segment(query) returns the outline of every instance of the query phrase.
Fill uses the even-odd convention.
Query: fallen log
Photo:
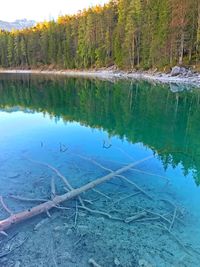
[[[8,229],[12,226],[19,223],[36,216],[43,213],[47,213],[50,209],[55,208],[61,203],[79,196],[81,194],[103,183],[108,181],[121,174],[125,172],[139,164],[153,157],[151,156],[145,158],[138,161],[132,163],[108,174],[91,182],[88,183],[80,188],[74,189],[62,195],[55,196],[53,199],[38,205],[30,209],[14,214],[10,215],[9,217],[5,219],[0,221],[0,232],[3,232]]]

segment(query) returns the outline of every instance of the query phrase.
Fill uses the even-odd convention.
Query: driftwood
[[[9,229],[12,226],[16,224],[24,221],[31,218],[43,213],[48,213],[50,209],[55,208],[61,204],[61,203],[77,197],[78,197],[80,201],[80,194],[92,189],[97,186],[106,182],[118,176],[139,164],[153,157],[151,156],[145,158],[138,161],[134,162],[115,171],[110,170],[109,169],[110,173],[104,176],[86,184],[85,185],[75,189],[66,181],[67,186],[70,191],[62,195],[55,196],[52,200],[49,200],[32,208],[15,214],[11,214],[8,218],[5,219],[0,221],[0,233],[5,233],[5,230]],[[52,169],[52,166],[48,165],[48,167]],[[60,173],[58,173],[60,177],[61,177]],[[54,171],[57,172],[56,168]],[[63,178],[62,176],[62,180],[64,180]],[[82,201],[82,200],[80,202],[84,203]],[[83,203],[83,207],[85,207],[84,205]]]

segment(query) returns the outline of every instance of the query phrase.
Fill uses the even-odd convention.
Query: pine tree
[[[77,68],[106,67],[115,64],[117,67],[127,69],[142,68],[147,69],[156,67],[161,68],[168,67],[177,64],[189,64],[198,65],[200,58],[200,5],[199,0],[112,0],[102,7],[98,6],[89,9],[72,16],[61,16],[55,21],[40,23],[33,27],[25,30],[10,32],[0,31],[0,66],[7,67],[41,67],[45,65],[57,68]]]
[[[13,34],[9,34],[8,37],[7,53],[8,63],[11,68],[14,64],[14,32]]]
[[[198,1],[198,18],[197,29],[197,33],[196,48],[196,62],[197,64],[200,59],[200,4]]]
[[[124,48],[124,52],[125,56],[124,60],[126,64],[130,68],[131,66],[132,70],[135,66],[135,65],[139,66],[140,60],[140,52],[139,47],[140,43],[141,27],[141,0],[131,0],[128,10],[128,11],[125,28],[125,40],[123,48]]]

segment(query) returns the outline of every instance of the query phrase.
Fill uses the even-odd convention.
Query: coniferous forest
[[[119,68],[128,70],[137,69],[146,69],[157,68],[165,70],[176,64],[194,66],[199,67],[200,55],[200,4],[199,0],[112,0],[102,7],[98,6],[82,11],[75,15],[59,17],[57,21],[52,21],[40,23],[31,28],[9,32],[0,30],[0,66],[6,68],[40,68],[45,67],[52,68],[81,69],[107,67],[115,65]]]

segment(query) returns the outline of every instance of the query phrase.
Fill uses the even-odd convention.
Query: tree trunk
[[[127,171],[140,163],[141,163],[153,157],[151,156],[150,156],[130,164],[121,168],[93,181],[88,183],[85,185],[81,187],[76,189],[72,189],[72,190],[63,195],[57,196],[51,200],[48,201],[34,207],[28,210],[23,211],[16,214],[13,214],[9,216],[9,217],[5,219],[0,221],[0,232],[3,232],[12,226],[16,224],[48,211],[53,208],[54,208],[61,203],[74,198],[78,196],[82,193],[87,191],[103,183],[108,181],[117,176]]]
[[[182,30],[181,37],[180,49],[179,64],[182,65],[183,64],[183,60],[184,50],[184,33]]]

